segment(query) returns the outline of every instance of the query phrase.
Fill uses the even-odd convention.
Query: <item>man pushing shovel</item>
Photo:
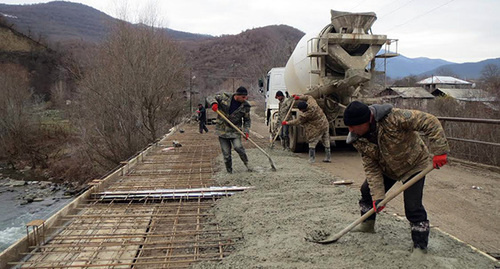
[[[214,112],[221,111],[225,117],[237,127],[242,125],[245,138],[248,139],[249,135],[249,130],[251,126],[250,111],[251,106],[248,102],[248,93],[246,88],[242,86],[238,88],[234,94],[228,93],[224,93],[218,94],[212,97],[207,97],[206,101],[210,106]],[[216,126],[216,132],[219,138],[227,173],[233,173],[232,165],[231,148],[233,147],[240,157],[248,171],[252,171],[248,163],[248,158],[241,141],[241,136],[238,131],[219,115]]]
[[[376,213],[380,212],[385,207],[377,205],[385,198],[386,192],[398,181],[406,181],[425,169],[429,165],[430,159],[429,151],[420,136],[420,132],[429,139],[430,150],[434,155],[432,159],[433,166],[437,169],[447,163],[448,143],[439,120],[433,115],[419,111],[393,108],[390,104],[368,106],[355,100],[346,107],[344,114],[344,122],[350,131],[346,142],[353,145],[361,155],[366,178],[361,187],[361,198],[359,202],[362,215],[373,208]],[[429,222],[426,211],[422,203],[422,199],[425,177],[424,177],[404,191],[404,204],[406,217],[410,223],[414,251],[426,253],[428,245],[429,231]],[[376,214],[373,214],[358,227],[358,231],[374,233]]]

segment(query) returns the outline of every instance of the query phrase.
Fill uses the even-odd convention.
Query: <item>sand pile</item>
[[[271,171],[268,159],[259,150],[247,150],[254,172],[247,172],[238,157],[233,151],[235,174],[227,174],[223,168],[216,176],[220,185],[254,186],[255,188],[228,198],[220,199],[212,211],[215,215],[215,221],[220,223],[222,229],[228,229],[228,236],[239,237],[231,248],[231,254],[220,262],[206,262],[195,265],[194,268],[428,268],[494,268],[499,264],[476,252],[467,246],[452,239],[436,230],[431,229],[428,255],[417,257],[410,252],[411,247],[410,228],[408,222],[383,212],[379,214],[377,221],[376,234],[348,233],[337,242],[329,245],[322,245],[309,242],[303,238],[308,234],[316,234],[320,237],[330,233],[335,234],[360,217],[358,207],[359,191],[348,186],[332,185],[332,181],[343,180],[333,176],[308,163],[306,159],[279,150],[269,151],[277,167],[277,172]],[[217,161],[222,164],[220,155]],[[432,225],[432,215],[429,217]]]

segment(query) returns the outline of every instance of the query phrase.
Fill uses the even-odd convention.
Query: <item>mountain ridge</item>
[[[0,4],[0,16],[9,23],[14,25],[17,30],[37,40],[45,40],[49,44],[62,44],[80,41],[95,43],[102,42],[112,30],[120,21],[92,7],[83,4],[64,1],[54,1],[40,4],[14,5]],[[201,59],[195,59],[196,65],[211,66],[210,62],[219,69],[223,66],[245,65],[245,61],[240,58],[245,57],[257,57],[267,53],[270,48],[274,50],[278,49],[291,53],[297,42],[296,38],[305,34],[298,29],[285,25],[271,25],[271,26],[249,29],[237,35],[228,35],[214,36],[189,33],[166,28],[162,28],[170,37],[180,42],[192,53],[201,53]],[[500,59],[487,59],[474,63],[455,63],[440,59],[433,59],[425,57],[410,58],[403,55],[393,58],[387,59],[386,66],[386,72],[388,77],[396,79],[408,76],[421,76],[436,75],[446,71],[453,73],[462,78],[475,79],[480,77],[481,69],[489,62],[500,66]],[[384,59],[376,59],[377,70],[384,71]],[[286,64],[286,59],[270,61],[282,65]],[[221,57],[220,63],[214,63],[217,57]],[[239,42],[240,38],[246,42]],[[217,51],[210,47],[217,47]],[[239,48],[234,47],[236,42]],[[235,55],[226,55],[233,52]],[[250,44],[255,41],[258,44]]]

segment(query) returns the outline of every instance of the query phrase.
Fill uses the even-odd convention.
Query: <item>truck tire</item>
[[[290,126],[289,132],[290,148],[291,151],[296,153],[304,150],[304,143],[299,143],[298,140],[298,127],[296,126]]]

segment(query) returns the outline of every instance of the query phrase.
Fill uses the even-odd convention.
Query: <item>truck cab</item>
[[[266,77],[265,83],[261,83],[260,87],[265,94],[265,116],[270,136],[270,140],[272,140],[276,134],[275,132],[279,127],[281,123],[277,121],[279,108],[279,102],[275,97],[277,91],[282,91],[287,99],[293,94],[297,92],[290,92],[285,85],[285,67],[275,67],[269,71]],[[290,143],[290,147],[293,152],[296,152],[304,148],[305,138],[305,133],[303,129],[298,126],[291,126],[289,131]],[[294,108],[291,114],[294,119],[301,113],[298,109]]]
[[[276,124],[277,114],[279,107],[279,101],[275,97],[277,91],[282,91],[287,97],[288,93],[285,85],[284,74],[285,67],[277,67],[271,69],[267,74],[266,80],[264,85],[265,87],[265,113],[266,125],[269,126],[269,132],[271,136],[276,128]]]

